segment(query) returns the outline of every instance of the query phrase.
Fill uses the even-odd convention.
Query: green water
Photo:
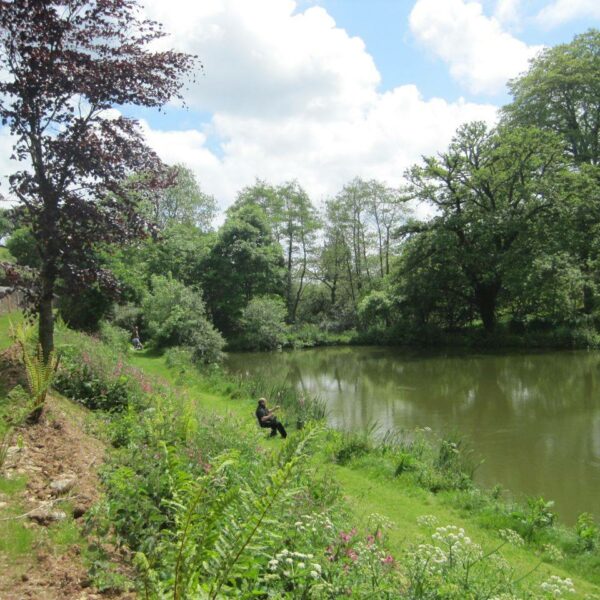
[[[340,429],[363,430],[376,423],[382,429],[412,430],[417,427],[430,427],[436,432],[459,431],[468,438],[477,455],[485,460],[475,475],[479,483],[490,486],[498,483],[518,497],[539,496],[554,500],[556,510],[563,521],[573,523],[578,513],[588,511],[600,518],[600,353],[587,351],[496,354],[413,354],[389,348],[343,347],[272,353],[230,354],[227,363],[230,369],[280,381],[284,379],[309,395],[317,395],[327,403],[329,424]]]

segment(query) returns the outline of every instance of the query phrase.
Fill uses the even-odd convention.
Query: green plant
[[[554,501],[547,501],[540,497],[538,498],[529,498],[527,501],[527,509],[524,511],[519,511],[513,512],[512,517],[515,521],[515,528],[527,542],[531,542],[539,532],[552,526],[557,515],[550,510],[554,506]]]
[[[581,513],[577,519],[575,529],[579,542],[585,551],[592,551],[597,546],[599,539],[599,530],[592,515],[588,513]]]
[[[21,359],[24,366],[28,391],[30,395],[30,411],[27,418],[32,422],[37,422],[41,414],[48,391],[54,379],[59,362],[54,352],[51,352],[45,361],[41,346],[37,345],[34,351],[30,348],[33,344],[33,327],[25,322],[21,322],[11,327],[11,335],[21,351]]]
[[[341,436],[337,447],[334,454],[336,461],[340,464],[345,465],[353,459],[369,453],[373,449],[373,445],[368,434],[363,434],[351,432],[344,432]]]
[[[281,347],[285,344],[287,328],[285,322],[286,310],[283,300],[278,297],[261,296],[251,299],[247,306],[243,309],[240,321],[242,336],[238,342],[241,348],[248,350],[273,350]]]

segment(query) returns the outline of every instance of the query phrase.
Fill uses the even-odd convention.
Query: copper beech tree
[[[195,56],[171,51],[157,51],[153,43],[165,35],[159,24],[141,17],[138,0],[0,0],[0,117],[13,136],[13,158],[20,162],[20,168],[9,177],[11,192],[19,202],[20,219],[31,228],[41,260],[32,302],[39,317],[39,337],[46,360],[53,348],[53,299],[59,284],[61,293],[74,293],[83,287],[96,284],[113,291],[118,290],[116,280],[102,268],[96,258],[98,245],[124,242],[147,234],[151,227],[140,215],[136,206],[142,190],[131,187],[168,185],[160,161],[144,142],[136,122],[111,109],[126,105],[160,107],[173,98],[179,98],[184,76],[195,66]],[[129,177],[134,173],[146,173],[141,177]]]

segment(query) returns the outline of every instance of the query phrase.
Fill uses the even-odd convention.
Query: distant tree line
[[[136,212],[156,227],[155,235],[117,245],[114,239],[94,240],[93,259],[119,282],[119,303],[95,281],[76,297],[60,294],[59,311],[73,326],[93,330],[103,318],[131,330],[135,325],[159,345],[191,345],[203,361],[213,357],[203,338],[220,351],[225,337],[231,347],[266,349],[288,344],[326,343],[344,332],[353,331],[357,340],[393,343],[413,343],[446,335],[473,332],[482,337],[508,333],[524,337],[561,330],[561,343],[597,345],[600,313],[600,32],[591,29],[567,44],[549,48],[532,61],[529,71],[508,84],[514,100],[504,107],[495,128],[475,121],[460,127],[446,150],[411,167],[396,188],[379,181],[354,178],[318,209],[297,180],[276,185],[260,180],[240,191],[217,231],[211,229],[216,215],[216,200],[203,192],[189,169],[182,165],[170,167],[162,175],[169,185],[137,186],[149,173],[130,175],[122,184],[136,190]],[[1,221],[13,223],[7,246],[20,263],[36,267],[44,264],[28,220],[18,211]],[[427,218],[415,216],[415,203],[428,207]]]

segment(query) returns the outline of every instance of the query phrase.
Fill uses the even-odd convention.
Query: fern
[[[291,495],[287,486],[305,455],[306,447],[315,434],[315,429],[306,431],[295,447],[290,444],[282,450],[282,454],[291,454],[288,460],[283,463],[269,478],[270,482],[261,495],[257,496],[250,494],[247,500],[247,505],[250,509],[248,517],[244,522],[238,523],[239,528],[236,534],[230,536],[232,528],[226,525],[215,547],[219,556],[215,569],[215,578],[210,588],[209,596],[211,600],[218,598],[222,588],[235,575],[234,568],[246,550],[251,549],[251,544],[263,526],[275,504],[280,500],[282,495]]]
[[[44,359],[42,349],[39,343],[34,353],[30,350],[32,334],[32,330],[31,326],[24,324],[20,324],[11,328],[13,338],[21,349],[22,360],[25,370],[27,385],[31,399],[31,405],[30,418],[37,419],[45,402],[48,390],[51,385],[57,370],[59,362],[54,352],[51,352],[46,362]]]

